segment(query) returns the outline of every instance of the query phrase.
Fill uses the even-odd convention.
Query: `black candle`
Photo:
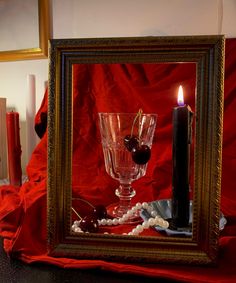
[[[173,113],[173,148],[172,152],[173,156],[173,167],[172,190],[172,223],[174,227],[178,228],[187,227],[189,224],[189,191],[190,187],[189,183],[190,169],[190,150],[192,126],[191,127],[193,113],[188,105],[184,104],[182,85],[181,87],[180,85],[178,97],[178,102],[179,106],[174,108]]]

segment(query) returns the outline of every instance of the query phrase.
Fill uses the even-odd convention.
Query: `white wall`
[[[228,37],[236,37],[236,0],[142,0],[52,0],[51,7],[52,5],[53,38],[99,37],[137,36],[156,35],[189,35],[224,34]],[[48,59],[36,60],[12,62],[0,62],[0,97],[7,97],[7,106],[10,110],[13,108],[20,113],[21,127],[21,140],[23,153],[22,158],[22,168],[24,172],[27,162],[25,144],[26,139],[25,134],[25,122],[27,83],[27,74],[35,74],[36,78],[36,96],[37,94],[36,108],[38,109],[43,98],[45,81],[47,81],[48,75]]]

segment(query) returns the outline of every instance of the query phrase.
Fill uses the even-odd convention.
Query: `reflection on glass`
[[[73,80],[72,88],[73,94],[73,146],[72,179],[72,205],[82,218],[93,213],[94,207],[101,205],[107,208],[110,212],[119,199],[116,194],[116,190],[119,185],[120,173],[130,175],[133,171],[132,186],[137,194],[131,198],[132,206],[138,203],[148,203],[155,212],[165,219],[170,218],[172,190],[172,119],[173,109],[176,105],[179,84],[183,86],[185,93],[185,103],[190,105],[195,112],[196,68],[196,63],[171,63],[165,64],[145,63],[143,64],[73,64],[72,76]],[[154,133],[151,151],[152,155],[147,165],[136,166],[132,167],[132,171],[119,169],[119,173],[117,176],[117,169],[112,171],[108,161],[115,156],[115,166],[119,165],[121,160],[131,161],[131,156],[128,150],[124,154],[117,156],[114,151],[105,154],[106,167],[105,164],[99,122],[99,113],[137,113],[141,107],[144,113],[157,113],[158,117],[157,127]],[[118,234],[129,233],[139,224],[135,222],[127,225],[101,225],[96,233],[111,233]],[[179,231],[173,232],[159,226],[144,230],[139,236],[152,236],[156,237],[169,235],[190,236]],[[192,201],[194,190],[193,184],[194,136],[193,132],[193,141],[191,145],[190,184],[191,190],[190,197]],[[131,117],[125,133],[120,137],[122,146],[124,135],[130,134],[134,118]],[[150,213],[145,210],[141,216],[144,220],[150,218]],[[80,218],[72,211],[72,223]],[[135,123],[137,133],[138,123]]]

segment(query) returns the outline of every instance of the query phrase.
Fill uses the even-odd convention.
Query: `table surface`
[[[71,283],[75,282],[84,283],[92,283],[101,282],[106,283],[110,282],[114,283],[143,282],[147,283],[156,282],[161,282],[165,283],[176,282],[161,278],[152,278],[134,275],[114,273],[100,270],[96,269],[83,270],[77,269],[65,269],[57,267],[52,265],[48,265],[39,263],[35,264],[27,264],[19,260],[10,258],[5,252],[2,247],[3,243],[2,237],[0,239],[0,283],[60,283]]]

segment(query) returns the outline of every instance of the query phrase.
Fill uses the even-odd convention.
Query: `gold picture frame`
[[[217,263],[220,210],[221,168],[223,113],[224,52],[225,36],[207,36],[144,37],[124,38],[56,39],[50,41],[48,132],[48,251],[51,256],[60,257],[67,257],[88,258],[124,261],[200,264],[213,264]],[[72,132],[73,128],[72,117],[72,70],[73,64],[108,63],[125,63],[123,62],[134,63],[146,62],[150,63],[187,62],[195,62],[197,75],[196,102],[194,169],[194,203],[193,210],[192,237],[188,238],[176,237],[151,237],[116,235],[104,235],[92,233],[75,235],[71,232],[71,201],[72,169]]]
[[[50,21],[50,0],[38,0],[38,7],[34,8],[38,10],[38,17],[39,25],[38,29],[39,33],[38,32],[39,42],[39,46],[29,46],[29,48],[12,50],[0,51],[0,62],[3,61],[14,61],[21,60],[40,59],[47,58],[48,56],[48,41],[50,37],[51,30],[50,29],[51,26]]]

